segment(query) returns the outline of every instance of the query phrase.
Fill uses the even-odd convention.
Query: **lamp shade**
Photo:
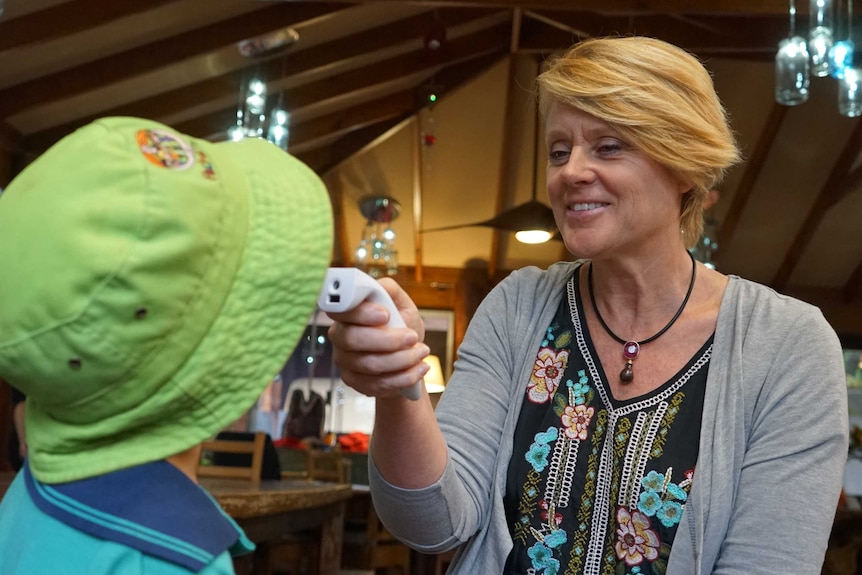
[[[445,382],[439,356],[434,355],[428,355],[423,361],[431,367],[424,377],[425,387],[429,394],[442,393],[445,389]]]

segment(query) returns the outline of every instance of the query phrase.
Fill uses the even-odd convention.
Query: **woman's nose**
[[[582,151],[577,148],[572,149],[562,170],[563,175],[568,182],[574,184],[592,182],[596,176],[592,165],[587,155]]]

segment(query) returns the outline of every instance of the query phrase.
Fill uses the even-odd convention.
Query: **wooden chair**
[[[330,450],[317,449],[312,446],[306,446],[305,450],[306,462],[306,472],[309,479],[319,481],[328,481],[342,483],[350,483],[350,462],[343,455],[340,449],[336,447]]]
[[[203,442],[201,461],[198,466],[197,473],[199,477],[219,477],[245,479],[259,484],[263,462],[266,433],[262,432],[255,432],[252,441],[221,439],[214,439]],[[213,461],[218,461],[218,454],[245,454],[250,456],[248,465],[230,465],[214,464]]]
[[[322,550],[319,544],[319,538],[316,534],[307,532],[297,532],[286,535],[274,545],[270,553],[272,573],[276,575],[305,575],[315,573],[314,566],[319,563]],[[318,440],[311,439],[303,441],[303,451],[305,462],[305,470],[300,474],[295,471],[282,472],[282,477],[294,479],[301,477],[308,481],[328,481],[342,483],[350,483],[350,462],[346,459],[338,446],[330,449],[322,449]],[[337,539],[340,544],[341,537],[339,533]]]
[[[369,494],[363,493],[354,496],[348,503],[348,509],[344,532],[344,540],[342,548],[342,567],[349,569],[368,570],[376,572],[380,570],[398,569],[403,575],[410,575],[410,550],[393,536],[383,525],[376,513]]]

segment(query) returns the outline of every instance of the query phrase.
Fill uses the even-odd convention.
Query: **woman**
[[[565,245],[580,261],[517,271],[492,290],[470,323],[450,383],[434,414],[429,401],[409,402],[396,392],[423,376],[423,329],[414,305],[392,280],[382,280],[411,329],[381,329],[387,312],[370,303],[337,317],[331,335],[345,382],[378,399],[370,451],[372,490],[377,511],[390,530],[418,551],[435,552],[461,546],[450,572],[500,574],[708,574],[819,573],[840,489],[847,443],[846,396],[840,344],[818,309],[737,277],[728,277],[695,262],[685,249],[701,236],[704,199],[739,155],[709,74],[693,56],[662,41],[633,37],[583,41],[552,63],[539,79],[539,103],[546,124],[548,195]]]

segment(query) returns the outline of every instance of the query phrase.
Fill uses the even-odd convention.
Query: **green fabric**
[[[268,142],[252,139],[215,144],[181,135],[161,124],[136,118],[107,118],[86,126],[56,144],[14,179],[0,199],[0,375],[28,395],[27,423],[32,473],[44,483],[70,481],[164,458],[197,444],[236,419],[251,405],[290,355],[312,311],[331,253],[333,231],[329,197],[323,184],[309,168]]]

